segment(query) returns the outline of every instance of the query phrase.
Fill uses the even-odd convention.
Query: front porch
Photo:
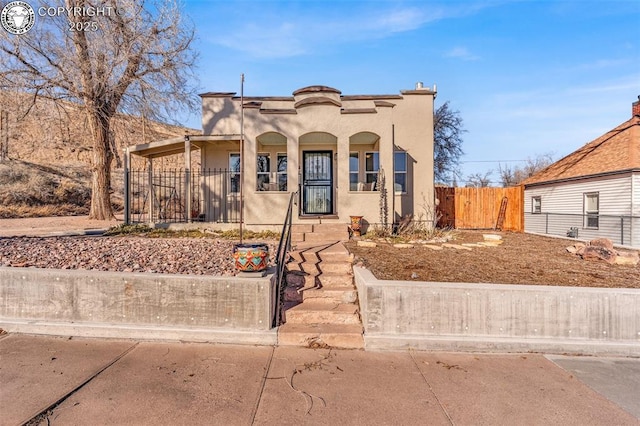
[[[240,135],[188,136],[129,147],[125,153],[125,222],[159,224],[186,223],[225,225],[242,223],[253,230],[276,229],[281,223],[281,215],[287,208],[291,192],[297,192],[296,205],[293,214],[293,223],[349,223],[351,215],[365,216],[367,223],[379,222],[380,187],[377,176],[380,167],[379,136],[369,132],[359,134],[340,144],[335,136],[321,132],[308,133],[298,138],[287,138],[280,134],[271,132],[257,137],[257,148],[245,144],[243,159],[240,154]],[[173,160],[168,164],[166,158],[171,156]]]

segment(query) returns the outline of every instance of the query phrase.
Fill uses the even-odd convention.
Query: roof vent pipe
[[[423,89],[423,82],[417,82],[415,85],[415,90],[419,90]]]

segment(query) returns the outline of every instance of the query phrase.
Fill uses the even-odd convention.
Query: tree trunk
[[[111,150],[109,138],[110,122],[110,118],[104,112],[94,111],[88,112],[93,140],[92,188],[91,207],[89,215],[89,219],[106,220],[111,220],[114,216],[110,196],[110,180],[111,164],[113,157]]]

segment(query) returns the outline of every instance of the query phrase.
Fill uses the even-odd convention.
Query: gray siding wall
[[[640,177],[627,175],[586,179],[579,181],[540,186],[525,189],[524,207],[525,217],[525,232],[530,232],[565,236],[570,227],[578,227],[578,238],[585,240],[602,237],[611,238],[616,244],[633,245],[640,245],[638,231],[639,219],[620,218],[620,216],[640,215],[636,200],[640,200]],[[599,192],[599,229],[589,229],[584,226],[584,193]],[[532,198],[537,196],[541,197],[541,214],[532,214]]]

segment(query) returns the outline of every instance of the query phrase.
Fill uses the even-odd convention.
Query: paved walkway
[[[141,425],[152,424],[191,425],[195,424],[254,425],[396,425],[640,425],[640,360],[567,357],[546,357],[540,354],[492,355],[416,352],[373,352],[283,347],[145,342],[17,335],[0,335],[0,425],[41,424]]]
[[[0,237],[29,236],[38,236],[81,235],[100,234],[111,227],[123,223],[123,217],[120,215],[115,219],[108,221],[91,220],[86,216],[70,216],[50,217],[28,218],[6,219],[0,219]]]

